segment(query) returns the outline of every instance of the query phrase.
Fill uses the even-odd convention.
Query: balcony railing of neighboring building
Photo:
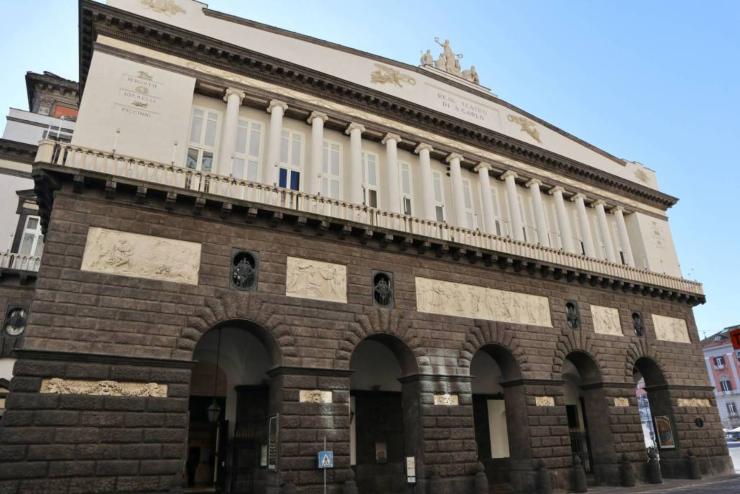
[[[38,256],[22,255],[17,253],[5,252],[0,254],[0,269],[7,269],[21,271],[29,271],[36,272],[39,268],[41,258]]]
[[[702,285],[694,281],[588,257],[465,228],[368,207],[339,200],[217,174],[198,171],[171,164],[166,164],[43,139],[39,144],[35,162],[86,170],[139,181],[153,183],[240,200],[258,203],[302,212],[311,213],[445,241],[449,241],[498,252],[639,283],[663,287],[695,295],[703,295]]]

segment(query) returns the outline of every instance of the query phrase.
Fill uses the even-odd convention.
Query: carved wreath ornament
[[[98,381],[68,380],[57,378],[52,378],[43,380],[40,392],[43,394],[54,394],[67,395],[71,394],[101,396],[149,397],[167,397],[167,385],[152,383],[144,383],[120,382],[108,380]]]
[[[406,83],[410,85],[416,85],[416,80],[410,76],[405,74],[394,68],[377,63],[373,65],[377,68],[371,74],[371,82],[382,84],[394,84],[399,87],[403,87],[402,83]]]

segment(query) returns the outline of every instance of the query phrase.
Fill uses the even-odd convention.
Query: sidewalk
[[[639,484],[634,487],[589,487],[588,493],[607,494],[646,493],[662,493],[681,492],[685,493],[706,492],[715,492],[740,493],[740,475],[713,477],[699,480],[677,479],[664,479],[663,484]]]

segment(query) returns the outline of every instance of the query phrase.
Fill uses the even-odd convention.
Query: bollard
[[[550,476],[548,471],[543,460],[539,459],[536,465],[536,490],[537,494],[552,494],[552,488]]]
[[[627,455],[623,453],[620,459],[620,485],[624,487],[631,487],[635,486],[636,482],[634,469],[632,464],[627,457]]]
[[[689,476],[690,479],[701,479],[702,476],[698,458],[694,455],[692,450],[688,450],[687,454],[689,455],[687,457]]]
[[[477,465],[477,470],[475,474],[475,494],[489,494],[489,481],[483,464],[479,462]]]
[[[580,493],[588,491],[586,476],[582,461],[579,455],[575,455],[573,459],[573,470],[572,474],[573,478],[573,492]]]
[[[662,483],[662,475],[660,467],[660,462],[656,450],[653,448],[648,448],[647,475],[647,479],[648,483],[657,484]]]

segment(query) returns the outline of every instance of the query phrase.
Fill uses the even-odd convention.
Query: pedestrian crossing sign
[[[318,469],[329,469],[334,468],[333,451],[320,451],[318,454]]]

